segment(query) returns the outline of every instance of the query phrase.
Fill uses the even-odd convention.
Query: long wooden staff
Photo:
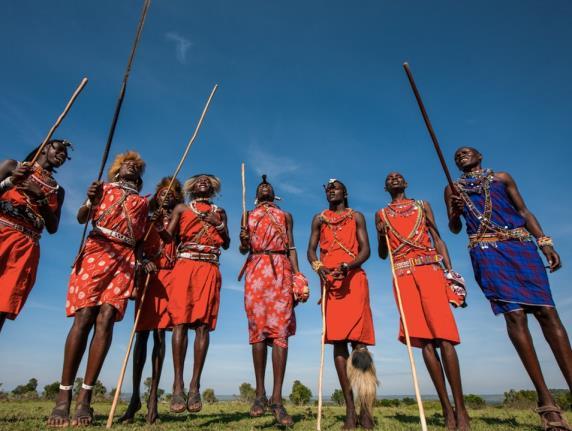
[[[72,95],[65,108],[49,131],[47,135],[40,146],[32,159],[29,163],[30,165],[34,164],[44,148],[53,135],[55,131],[59,126],[69,111],[74,102],[77,97],[81,92],[89,80],[85,77],[84,77]]]
[[[122,365],[115,392],[114,397],[107,421],[106,428],[111,428],[113,424],[113,419],[117,405],[129,358],[136,330],[137,325],[139,321],[148,286],[150,279],[150,274],[147,274],[138,307],[136,313],[135,319]],[[197,136],[210,105],[212,99],[218,88],[216,83],[212,90],[201,115],[194,132],[186,147],[184,152],[172,176],[163,199],[159,207],[160,209],[163,203],[172,187],[177,176]],[[152,230],[153,227],[151,223],[144,237],[143,242],[146,241]]]
[[[242,192],[242,227],[246,228],[247,226],[247,220],[246,199],[246,193],[245,172],[245,164],[243,161],[241,164],[241,170]]]
[[[109,154],[115,131],[125,95],[129,76],[131,71],[132,65],[141,36],[148,10],[150,6],[151,0],[145,0],[133,43],[124,74],[120,91],[116,104],[112,120],[108,134],[101,161],[97,178],[97,182],[101,180]],[[85,223],[79,248],[78,256],[82,251],[91,215],[92,208],[90,206],[88,213],[87,222]]]
[[[316,427],[317,431],[321,431],[322,408],[323,402],[323,375],[324,363],[325,349],[326,327],[326,314],[325,316],[326,308],[326,280],[323,278],[321,302],[322,322],[321,347],[320,369],[319,371],[318,394],[318,407],[317,422]]]
[[[406,61],[403,66],[416,99],[418,104],[426,126],[432,140],[440,162],[452,192],[457,194],[457,189],[453,181],[440,147],[438,140],[428,115],[413,77],[409,64]]]
[[[393,256],[389,239],[389,235],[385,235],[392,274],[397,295],[399,310],[403,326],[412,374],[416,399],[417,401],[419,412],[422,431],[427,431],[427,426],[423,403],[422,403],[414,358],[407,324],[402,302],[402,297],[394,267]]]

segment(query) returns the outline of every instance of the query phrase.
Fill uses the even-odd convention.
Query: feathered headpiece
[[[111,166],[108,171],[108,181],[116,181],[116,177],[120,169],[122,164],[127,161],[134,161],[140,168],[141,176],[144,172],[145,168],[145,163],[141,157],[140,154],[134,151],[126,151],[125,153],[121,153],[116,156]],[[140,180],[141,186],[143,182]]]
[[[188,179],[184,184],[183,189],[184,194],[192,198],[193,196],[192,190],[194,186],[200,177],[207,177],[211,184],[213,191],[212,195],[208,197],[216,196],[220,191],[221,187],[221,182],[219,178],[213,175],[209,174],[197,174]]]

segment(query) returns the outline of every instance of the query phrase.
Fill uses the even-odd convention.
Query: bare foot
[[[375,424],[370,412],[365,409],[361,409],[360,411],[359,418],[359,426],[365,429],[374,429]]]
[[[464,411],[459,411],[456,416],[456,422],[457,430],[460,431],[470,431],[471,427],[470,426],[470,418],[466,410],[462,410]]]
[[[120,423],[133,423],[135,414],[141,409],[141,402],[139,397],[134,398],[132,397],[125,413],[120,417],[119,422]]]
[[[344,424],[341,429],[344,430],[352,430],[357,428],[357,423],[355,411],[348,411],[346,415],[346,420],[345,418]]]
[[[202,408],[202,404],[200,392],[197,389],[196,391],[190,390],[188,396],[187,406],[187,410],[191,413],[196,413],[200,412]]]
[[[157,398],[158,397],[149,397],[149,399],[147,403],[147,413],[146,420],[148,424],[153,424],[157,421],[158,417]]]
[[[90,404],[84,403],[77,403],[76,410],[74,416],[71,422],[72,427],[81,427],[88,426],[92,425],[94,417],[93,409],[91,408]]]
[[[181,413],[185,411],[187,407],[187,404],[186,399],[184,393],[173,393],[171,400],[170,407],[170,411],[174,413]]]

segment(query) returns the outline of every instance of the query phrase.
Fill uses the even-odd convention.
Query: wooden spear
[[[150,279],[150,274],[147,274],[138,307],[136,311],[135,320],[131,331],[129,340],[117,384],[116,389],[106,425],[107,430],[113,426],[113,419],[117,405],[129,358],[135,335],[137,325],[139,321],[148,286]],[[210,105],[212,99],[218,88],[218,84],[215,84],[206,103],[194,132],[186,147],[184,152],[172,176],[163,199],[166,199],[181,168],[197,136]],[[143,242],[146,241],[154,226],[150,225],[144,237]],[[162,201],[158,208],[162,207],[163,201]]]
[[[318,394],[318,409],[317,422],[316,427],[317,431],[321,431],[322,408],[323,402],[323,376],[324,362],[325,350],[326,328],[326,314],[325,316],[326,308],[326,280],[323,278],[322,283],[321,309],[322,315],[322,323],[321,344],[321,348],[320,367],[319,371]]]
[[[47,135],[40,146],[32,159],[29,163],[30,165],[34,164],[44,148],[49,141],[53,135],[55,131],[59,126],[69,111],[74,102],[77,97],[81,92],[89,80],[85,77],[84,77],[72,95],[65,108],[49,131]]]
[[[242,227],[246,228],[247,226],[247,220],[246,199],[246,193],[245,172],[245,164],[243,161],[241,164],[241,170],[242,192]]]
[[[385,235],[392,274],[393,279],[398,301],[398,306],[404,331],[410,364],[412,372],[415,394],[418,406],[422,431],[427,431],[427,426],[423,403],[422,403],[414,358],[406,319],[403,306],[401,293],[395,271],[392,251],[390,243],[389,236]]]
[[[452,192],[456,194],[458,189],[455,186],[443,155],[436,135],[422,100],[411,71],[409,64],[404,61],[403,66],[416,99],[424,121],[433,143],[442,167]]]
[[[120,91],[116,104],[114,112],[103,153],[97,177],[97,181],[101,180],[109,154],[115,131],[125,95],[128,81],[135,55],[141,36],[148,10],[150,6],[151,0],[145,0],[140,18],[138,24],[135,37],[124,74]],[[91,215],[92,208],[90,206],[88,213],[87,221],[85,224],[82,235],[78,252],[78,256],[81,254],[83,247]]]

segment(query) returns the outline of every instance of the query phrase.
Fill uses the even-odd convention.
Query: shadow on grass
[[[420,420],[419,415],[411,415],[400,413],[395,413],[395,415],[389,417],[396,420],[401,423],[410,424],[419,424]],[[445,427],[444,417],[437,413],[436,413],[426,418],[427,425]]]
[[[520,424],[519,423],[515,417],[507,418],[498,418],[482,416],[476,419],[476,420],[485,422],[488,425],[502,425],[516,427]]]

